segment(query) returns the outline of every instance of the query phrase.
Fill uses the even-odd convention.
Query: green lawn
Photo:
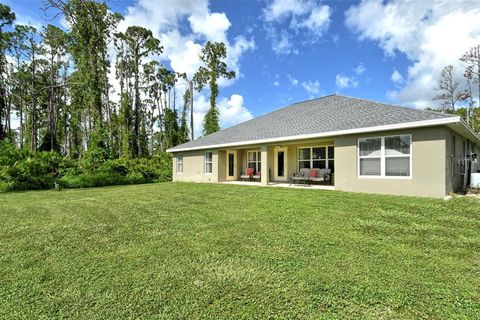
[[[0,318],[101,318],[256,319],[274,318],[323,319],[480,319],[480,200],[461,198],[450,201],[368,195],[326,191],[220,185],[165,183],[159,184],[57,191],[46,191],[0,194]]]

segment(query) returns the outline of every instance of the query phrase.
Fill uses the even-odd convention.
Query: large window
[[[411,135],[399,135],[393,136],[366,138],[359,139],[358,142],[359,176],[372,177],[411,177]]]
[[[257,174],[261,171],[261,151],[248,151],[247,154],[247,167],[249,168],[253,168],[256,175]]]
[[[212,173],[213,163],[213,156],[212,152],[206,152],[205,155],[205,172],[206,174],[210,174]]]
[[[298,151],[299,154],[298,159],[298,165],[299,169],[306,168],[331,169],[332,172],[334,172],[334,146],[324,146],[322,147],[313,147],[299,148]]]
[[[183,172],[184,165],[183,160],[183,155],[178,155],[177,158],[177,172],[178,174],[182,174]]]

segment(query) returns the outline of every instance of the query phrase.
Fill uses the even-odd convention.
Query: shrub
[[[0,142],[0,169],[5,166],[10,166],[14,164],[14,163],[23,159],[24,159],[29,156],[29,152],[26,150],[19,149],[13,144],[7,141],[2,141],[4,142]]]
[[[132,159],[124,158],[109,160],[98,162],[95,166],[95,170],[85,168],[88,167],[81,160],[77,167],[68,168],[63,176],[58,181],[61,186],[65,188],[79,188],[101,186],[148,183],[153,182],[162,182],[171,181],[172,177],[172,159],[170,155],[166,153],[162,153],[149,158],[144,158]]]
[[[91,187],[104,186],[115,185],[130,184],[128,177],[110,173],[102,172],[91,172],[74,176],[70,175],[67,175],[59,179],[58,182],[62,187],[67,188],[80,188]]]
[[[4,187],[7,191],[12,190],[45,189],[51,188],[54,186],[54,182],[61,176],[61,170],[67,165],[65,159],[57,153],[51,152],[38,152],[30,155],[25,158],[17,160],[16,162],[8,166],[4,166],[0,171],[0,180],[4,182]]]
[[[93,152],[87,157],[78,161],[74,161],[64,158],[60,154],[53,152],[39,152],[31,154],[27,152],[17,152],[8,146],[2,145],[6,153],[2,153],[0,160],[0,191],[36,189],[46,189],[53,188],[56,181],[64,188],[74,188],[143,183],[172,181],[172,159],[169,154],[163,153],[147,158],[130,159],[124,158],[108,160],[103,159],[102,153]]]
[[[10,190],[9,185],[7,182],[3,181],[0,180],[0,193],[2,192],[6,192]]]

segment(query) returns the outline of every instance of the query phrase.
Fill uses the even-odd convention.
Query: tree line
[[[480,43],[467,51],[459,58],[460,64],[463,69],[463,76],[465,79],[465,85],[461,86],[459,82],[455,79],[455,69],[453,65],[448,65],[444,67],[441,73],[438,85],[435,90],[439,92],[433,99],[441,102],[441,112],[461,115],[465,122],[469,125],[478,133],[480,130],[480,109],[475,100],[474,90],[476,85],[477,97],[480,103]]]
[[[235,77],[235,73],[229,70],[225,60],[227,53],[225,43],[207,42],[199,57],[203,64],[190,80],[186,74],[175,72],[158,61],[158,55],[163,52],[162,42],[153,35],[152,31],[140,26],[130,26],[123,32],[118,32],[117,27],[123,18],[119,13],[110,12],[107,3],[91,0],[47,0],[45,9],[63,17],[68,27],[63,29],[49,23],[38,30],[34,26],[15,24],[16,14],[6,5],[0,3],[0,141],[7,141],[30,152],[45,151],[55,151],[72,159],[81,159],[87,152],[96,152],[107,158],[130,158],[147,157],[193,139],[193,94],[208,86],[210,94],[210,106],[203,123],[203,135],[219,131],[219,113],[216,103],[219,92],[217,81],[221,76],[230,79]],[[120,92],[114,92],[109,76],[110,70],[114,66]],[[177,97],[177,86],[185,86],[183,97]],[[18,129],[13,127],[12,114],[19,120]]]

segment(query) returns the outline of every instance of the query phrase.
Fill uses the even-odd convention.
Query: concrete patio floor
[[[286,188],[307,189],[328,190],[335,190],[335,187],[330,185],[320,185],[316,184],[306,185],[300,184],[290,185],[290,183],[286,182],[270,182],[267,187],[282,187]],[[262,182],[246,181],[226,181],[221,183],[226,184],[241,185],[250,186],[265,186],[260,183]]]

